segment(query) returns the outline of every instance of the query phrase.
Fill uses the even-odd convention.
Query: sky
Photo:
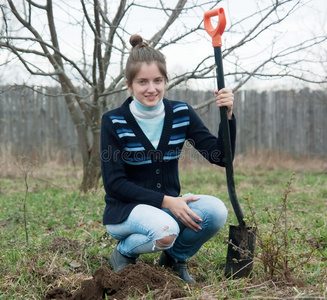
[[[278,37],[278,47],[292,44],[311,37],[319,32],[323,34],[327,35],[327,0],[301,0],[307,4],[295,12],[281,25],[269,30],[253,43],[234,51],[230,57],[234,59],[238,58],[239,67],[249,71],[256,64],[265,59],[265,54],[272,49],[272,41]],[[171,75],[180,72],[194,68],[196,63],[214,52],[209,37],[205,31],[202,32],[185,44],[163,49],[163,52],[167,58],[168,70]],[[231,24],[235,24],[245,17],[257,10],[257,8],[265,0],[222,0],[219,6],[224,8],[227,21],[226,29],[223,35],[223,48],[228,47],[234,44],[240,39],[241,35],[234,30],[230,30]],[[150,14],[145,15],[133,9],[133,14],[128,15],[128,21],[125,25],[129,32],[139,33],[145,38],[151,38],[154,32],[162,25],[160,12],[154,11]],[[57,26],[59,35],[66,38],[61,48],[68,47],[72,57],[77,57],[80,52],[80,46],[79,44],[80,36],[67,28],[65,21],[75,22],[76,7],[80,5],[80,0],[70,0],[71,9],[66,16],[56,14],[59,16]],[[21,78],[23,73],[21,67],[16,67],[11,69],[10,74],[5,74],[0,71],[0,77],[3,82],[7,81],[10,83],[16,80],[26,80]],[[204,89],[211,89],[215,87],[215,79],[208,79],[203,81],[199,80],[191,83],[193,88]],[[263,88],[267,86],[282,85],[281,81],[264,81],[251,80],[247,85],[252,87]],[[197,15],[190,16],[187,20],[191,26],[199,21],[203,18],[203,12],[198,12]],[[246,30],[247,26],[252,26],[255,21],[252,18],[247,21],[242,23],[243,25],[237,29],[239,31]],[[227,57],[223,64],[226,71],[232,70]],[[177,2],[172,0],[166,0],[164,3],[173,6]],[[114,2],[121,2],[116,0],[112,0],[107,2],[111,4]],[[39,24],[41,27],[44,20],[40,19]],[[59,23],[61,18],[67,18],[63,22]],[[33,82],[32,78],[28,77],[29,82]],[[229,83],[234,85],[233,78]],[[89,43],[90,51],[93,43]],[[173,36],[175,32],[168,32]],[[40,83],[40,76],[36,81]],[[199,2],[207,2],[204,0],[199,0]],[[298,1],[292,0],[293,4]],[[274,51],[278,50],[275,45]],[[149,1],[142,1],[146,4]],[[318,51],[316,48],[311,50]],[[289,85],[288,81],[285,85]]]

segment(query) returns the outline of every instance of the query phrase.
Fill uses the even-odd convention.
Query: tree
[[[221,1],[190,0],[166,1],[153,1],[125,0],[117,1],[85,0],[57,1],[47,0],[31,1],[17,1],[7,0],[7,5],[1,5],[3,20],[0,36],[0,46],[7,54],[7,60],[1,63],[7,67],[19,62],[31,76],[59,84],[77,131],[80,149],[83,161],[83,175],[82,190],[86,191],[97,186],[100,175],[100,119],[103,112],[111,107],[110,95],[126,90],[124,79],[124,65],[130,48],[128,41],[131,34],[136,33],[137,24],[147,18],[153,20],[153,14],[156,21],[146,28],[150,37],[148,41],[154,47],[168,53],[170,48],[184,47],[191,42],[201,44],[205,41],[211,45],[209,38],[203,30],[203,12],[218,6]],[[305,39],[287,46],[280,46],[276,31],[269,44],[265,49],[264,56],[251,65],[243,66],[240,50],[258,42],[266,33],[279,26],[304,5],[302,0],[276,0],[266,2],[240,19],[231,21],[226,30],[233,39],[226,39],[223,52],[226,64],[225,75],[231,82],[234,92],[254,77],[292,77],[311,82],[324,82],[319,76],[312,78],[312,72],[306,70],[303,64],[304,60],[299,60],[300,54],[307,53],[309,48],[321,45],[326,42],[326,34],[317,35],[310,39]],[[180,72],[172,74],[168,89],[186,82],[215,77],[212,73],[215,67],[211,51],[204,51],[201,58],[192,60],[187,68],[183,68]],[[80,87],[87,88],[88,95],[81,93]],[[315,59],[307,56],[311,62]],[[211,99],[202,105],[210,103]]]

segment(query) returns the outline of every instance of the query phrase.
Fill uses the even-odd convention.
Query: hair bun
[[[130,43],[132,46],[133,47],[134,47],[142,43],[143,42],[143,38],[139,35],[137,34],[135,34],[131,36],[130,39]]]
[[[138,48],[144,46],[148,46],[148,44],[147,43],[143,41],[143,39],[140,35],[136,34],[135,34],[131,36],[129,41],[133,48]]]

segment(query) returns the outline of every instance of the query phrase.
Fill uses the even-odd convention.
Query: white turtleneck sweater
[[[163,129],[165,113],[163,101],[161,100],[156,106],[152,107],[147,107],[141,103],[134,97],[132,102],[130,104],[130,110],[137,122],[140,127],[155,149],[157,149]]]

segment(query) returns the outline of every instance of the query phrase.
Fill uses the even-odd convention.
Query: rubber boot
[[[166,268],[172,268],[178,275],[181,279],[188,283],[196,283],[196,282],[191,276],[188,272],[187,267],[187,263],[185,262],[175,262],[175,260],[168,255],[165,251],[162,251],[162,253],[159,259],[159,263],[158,261],[159,266],[162,266]]]
[[[117,247],[116,247],[110,257],[110,262],[116,273],[125,267],[130,264],[134,264],[136,263],[136,259],[122,255],[117,249]]]

